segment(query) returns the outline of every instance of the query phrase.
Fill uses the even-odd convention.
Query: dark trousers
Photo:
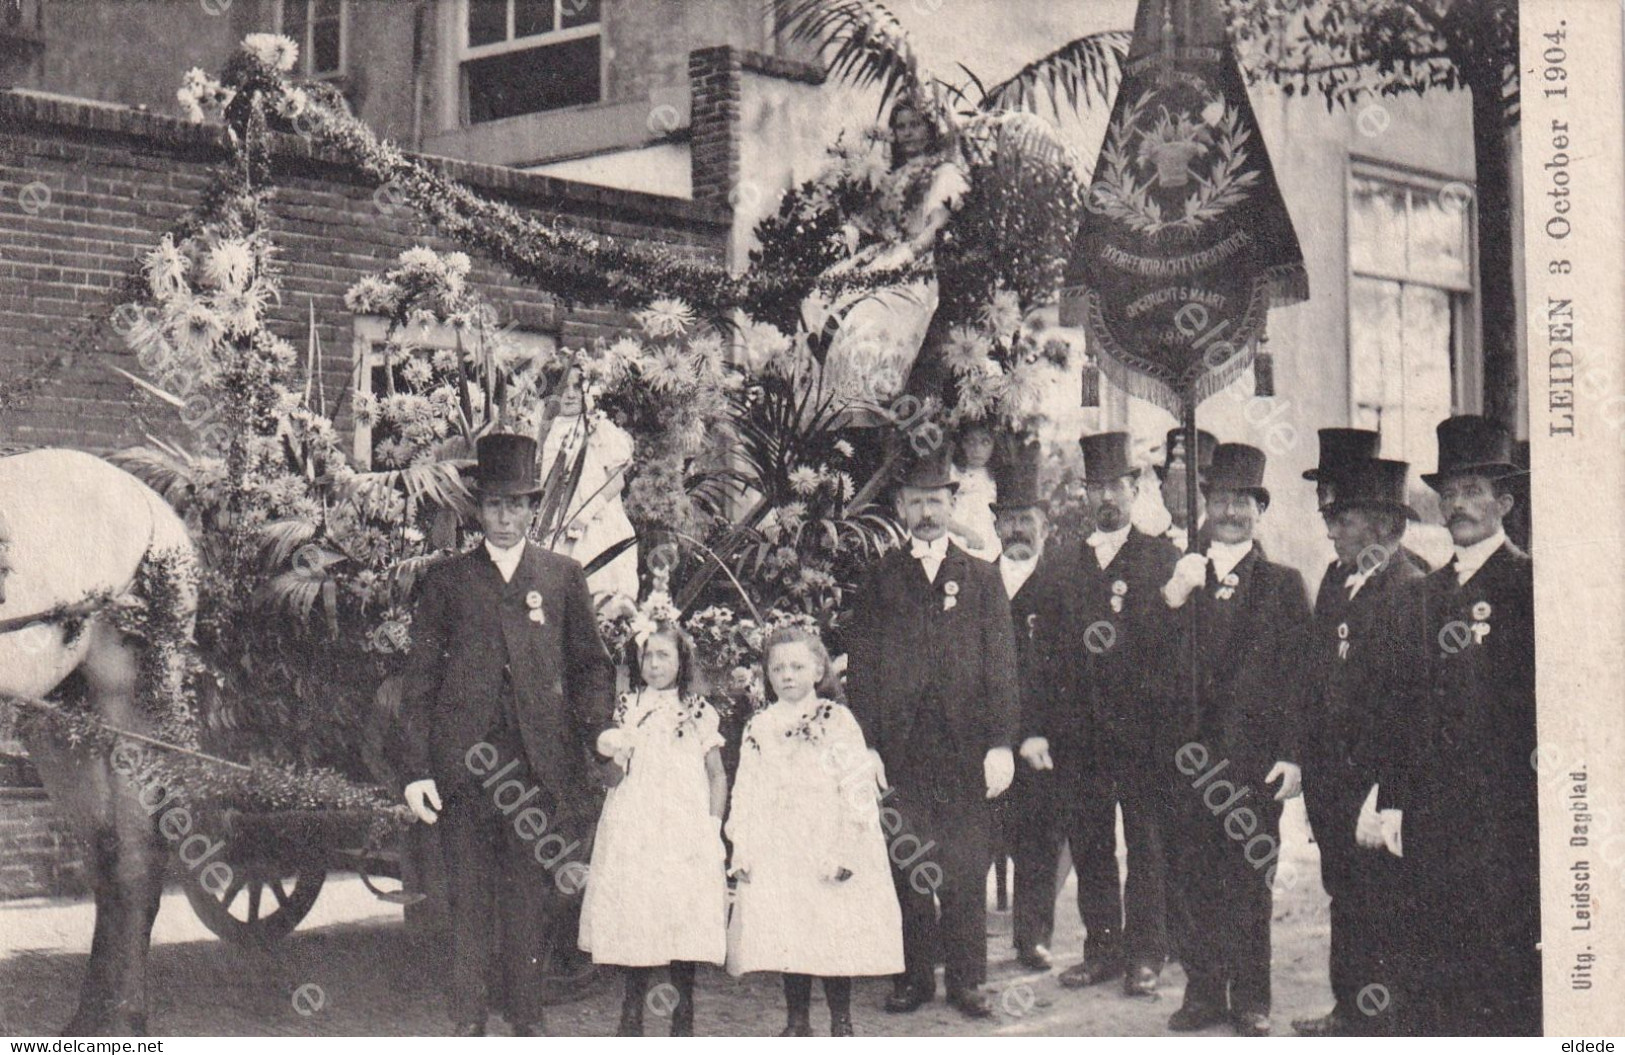
[[[886,829],[894,879],[902,915],[906,981],[930,991],[934,989],[934,967],[939,957],[945,965],[945,981],[948,992],[980,986],[986,979],[986,885],[992,845],[992,817],[986,800],[932,791],[933,780],[902,777],[885,804],[896,810],[901,820],[896,832]]]
[[[492,795],[508,781],[517,781],[525,791],[540,786],[531,773],[518,734],[506,727],[486,737],[497,750],[497,771],[517,759],[519,764],[487,789],[475,778],[447,783],[443,790],[443,844],[450,903],[452,950],[449,1009],[453,1022],[484,1022],[488,1011],[496,1010],[511,1023],[540,1023],[543,1012],[542,997],[549,922],[557,897],[553,873],[535,858],[536,843],[519,836],[512,822],[524,805],[505,816]],[[552,818],[555,806],[545,787],[524,806],[538,806]],[[518,791],[509,791],[501,799],[506,803]]]
[[[1084,768],[1076,759],[1069,761],[1064,753],[1057,753],[1056,760],[1060,804],[1058,826],[1067,843],[1077,879],[1077,899],[1080,916],[1085,928],[1084,962],[1104,964],[1122,959],[1123,899],[1116,853],[1116,793],[1112,778],[1097,767]]]
[[[1331,900],[1329,974],[1337,1013],[1360,1026],[1379,1032],[1388,1029],[1398,1005],[1403,1002],[1396,926],[1397,894],[1405,881],[1403,860],[1382,849],[1362,848],[1354,841],[1360,809],[1373,781],[1353,772],[1332,754],[1306,766],[1304,786],[1305,804],[1320,856],[1322,885]]]
[[[1173,793],[1175,875],[1188,919],[1181,938],[1181,957],[1188,979],[1184,1003],[1243,1012],[1268,1013],[1271,1001],[1270,968],[1271,881],[1279,853],[1279,808],[1261,774],[1228,771],[1209,775],[1203,786],[1194,786],[1189,776],[1174,782]],[[1233,798],[1243,787],[1249,790],[1245,796]],[[1243,817],[1242,810],[1250,812],[1251,825]]]
[[[1060,828],[1053,772],[1033,770],[1025,760],[1017,758],[1017,775],[1006,796],[1011,800],[1005,807],[1005,833],[1014,867],[1011,893],[1012,939],[1017,952],[1028,952],[1040,945],[1047,946],[1052,942],[1060,855],[1065,839]]]
[[[1127,868],[1123,893],[1124,914],[1123,947],[1127,965],[1132,968],[1146,967],[1159,972],[1169,956],[1167,863],[1166,835],[1170,821],[1167,783],[1145,751],[1120,747],[1108,751],[1108,768],[1115,773],[1114,787],[1122,811]]]

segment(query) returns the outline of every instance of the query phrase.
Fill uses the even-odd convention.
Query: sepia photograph
[[[1624,1033],[1625,923],[1610,916],[1625,870],[1625,583],[1621,8],[1603,0],[0,0],[0,1035],[23,1038],[714,1036],[1520,1037]],[[161,1047],[13,1046],[12,1051],[163,1051]]]

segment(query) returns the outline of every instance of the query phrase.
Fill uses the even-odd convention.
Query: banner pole
[[[1194,392],[1186,392],[1183,409],[1183,427],[1185,434],[1186,534],[1186,554],[1199,552],[1198,531],[1199,465],[1200,453],[1196,420],[1196,398]],[[1199,651],[1200,619],[1196,598],[1192,596],[1187,602],[1190,638],[1190,662],[1189,695],[1192,714],[1200,716],[1200,655]]]

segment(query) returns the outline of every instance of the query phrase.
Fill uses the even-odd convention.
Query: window
[[[355,391],[381,397],[391,389],[384,362],[383,348],[388,332],[388,320],[378,316],[356,316],[354,320],[353,349],[355,368],[353,383]],[[356,469],[393,468],[388,459],[374,457],[380,446],[395,438],[393,425],[385,423],[374,425],[356,422],[354,426],[352,457]],[[409,337],[412,344],[425,349],[455,350],[458,346],[455,332],[448,326],[412,327],[409,333],[397,335]],[[550,356],[558,344],[552,335],[505,328],[501,337],[519,349],[537,356]],[[401,363],[395,366],[397,388],[407,391]],[[476,411],[481,401],[475,400]]]
[[[346,71],[346,20],[348,0],[278,0],[277,15],[278,31],[291,38],[300,48],[298,71],[310,78],[326,78],[342,76]]]
[[[1349,299],[1350,383],[1353,425],[1382,432],[1384,457],[1408,460],[1414,465],[1431,464],[1436,454],[1436,422],[1476,403],[1477,366],[1466,358],[1472,345],[1473,287],[1471,193],[1463,184],[1416,176],[1399,176],[1360,167],[1352,175],[1349,206],[1349,249],[1351,268]]]
[[[601,101],[600,0],[464,0],[465,10],[461,67],[467,123],[476,123]]]

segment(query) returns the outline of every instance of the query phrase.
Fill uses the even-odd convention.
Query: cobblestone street
[[[447,1032],[439,986],[447,951],[444,944],[407,933],[399,908],[374,899],[353,875],[332,877],[310,915],[294,935],[265,951],[233,947],[205,931],[178,890],[166,894],[155,930],[151,966],[154,1035],[435,1035]],[[999,1013],[988,1023],[969,1023],[939,1000],[911,1016],[889,1016],[879,1008],[889,987],[884,980],[861,980],[855,988],[854,1017],[860,1035],[1159,1035],[1179,1002],[1184,975],[1171,966],[1158,1000],[1127,999],[1113,982],[1082,992],[1061,989],[1056,972],[1036,976],[1014,963],[1008,913],[989,912],[990,987]],[[88,901],[34,899],[0,904],[0,1032],[12,1035],[51,1035],[70,1017],[89,945],[93,912]],[[1305,839],[1301,804],[1293,803],[1283,823],[1284,862],[1275,901],[1274,955],[1275,1033],[1290,1033],[1289,1019],[1329,1008],[1325,968],[1327,929],[1326,899],[1319,887],[1316,850]],[[734,980],[718,969],[704,969],[699,976],[697,1034],[774,1036],[784,1023],[779,979],[768,974]],[[620,998],[615,980],[606,976],[583,1000],[551,1009],[546,1026],[551,1035],[588,1036],[613,1032]],[[1071,881],[1060,895],[1054,953],[1058,970],[1074,961],[1082,944]],[[828,1027],[816,987],[813,1025],[820,1034]],[[652,1013],[645,1024],[650,1035],[664,1032],[665,1022]]]

